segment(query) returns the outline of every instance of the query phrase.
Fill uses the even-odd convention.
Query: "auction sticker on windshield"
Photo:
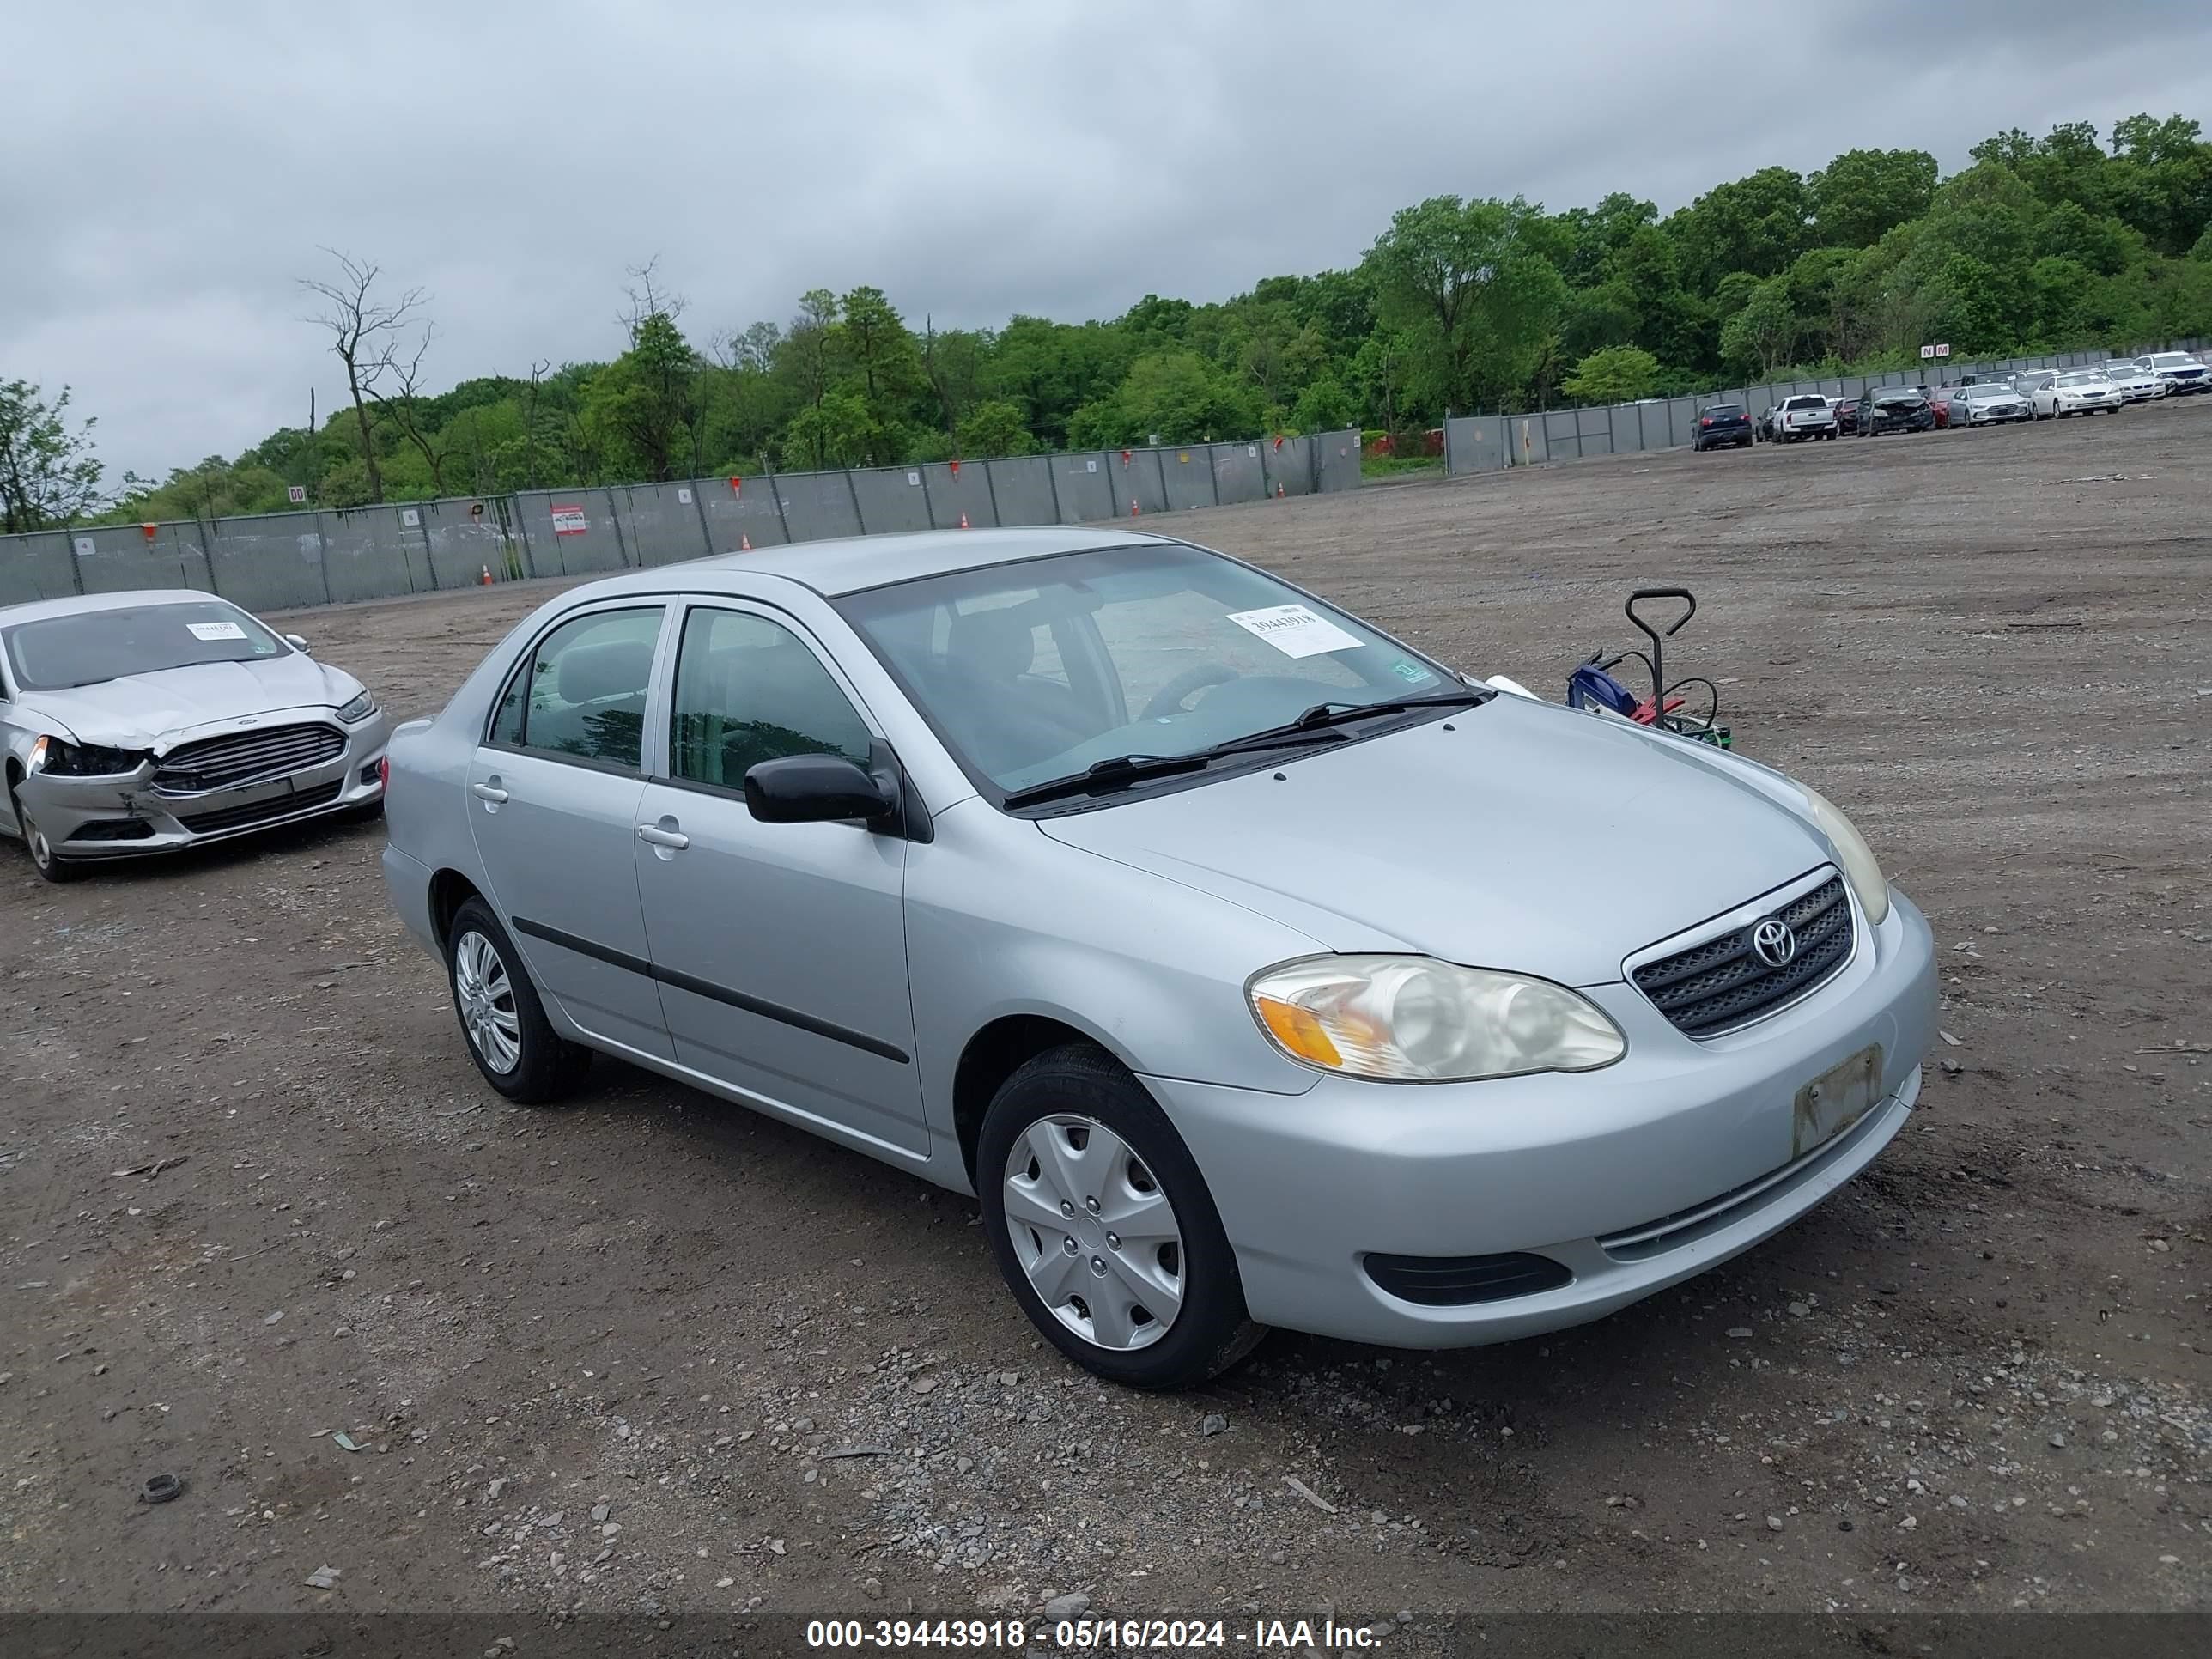
[[[204,641],[244,641],[246,636],[241,628],[235,623],[225,620],[187,623],[187,629],[196,639]]]
[[[1358,647],[1361,641],[1298,603],[1229,614],[1227,619],[1291,658],[1303,658],[1316,654]]]

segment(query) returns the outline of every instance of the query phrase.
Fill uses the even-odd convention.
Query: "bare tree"
[[[338,276],[327,279],[300,278],[300,288],[325,302],[325,309],[306,319],[322,326],[331,336],[331,349],[346,368],[349,391],[356,410],[371,502],[382,501],[382,480],[375,453],[367,402],[383,374],[393,367],[398,337],[426,296],[420,288],[407,289],[393,301],[380,297],[374,292],[380,268],[335,249],[323,248],[339,266]]]
[[[381,414],[390,418],[406,441],[422,456],[431,473],[434,492],[442,498],[447,493],[444,472],[452,441],[436,442],[422,417],[420,386],[423,360],[435,336],[434,324],[427,324],[411,355],[402,361],[396,349],[387,351],[384,361],[397,390],[390,395],[380,390],[372,380],[366,388]]]
[[[672,322],[682,315],[689,302],[684,295],[660,287],[658,276],[659,257],[657,253],[641,265],[625,268],[631,283],[623,289],[629,305],[619,318],[632,347],[636,345],[640,329],[648,318],[664,316]]]

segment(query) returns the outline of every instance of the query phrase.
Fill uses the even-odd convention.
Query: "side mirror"
[[[307,639],[301,635],[295,634],[288,634],[283,636],[287,643],[303,654],[313,656],[313,651]]]
[[[752,817],[763,823],[781,823],[862,820],[876,827],[894,817],[898,806],[898,787],[887,778],[880,779],[849,759],[827,753],[780,757],[759,763],[746,770],[743,790]]]

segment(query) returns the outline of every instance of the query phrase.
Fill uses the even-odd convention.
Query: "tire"
[[[76,879],[83,872],[82,866],[58,854],[22,807],[15,783],[11,781],[8,786],[10,809],[20,830],[24,848],[39,875],[47,882],[64,885]]]
[[[1071,1044],[1031,1058],[998,1090],[981,1127],[975,1176],[986,1231],[1002,1275],[1030,1321],[1069,1360],[1101,1378],[1137,1389],[1177,1389],[1200,1383],[1243,1359],[1265,1333],[1249,1318],[1234,1255],[1200,1170],[1168,1119],[1142,1085],[1109,1056],[1090,1044]],[[1145,1242],[1121,1240],[1111,1223],[1116,1217],[1149,1216]],[[1170,1286],[1181,1297],[1169,1308],[1158,1306]],[[1076,1191],[1097,1181],[1100,1192]]]
[[[449,988],[468,1051],[489,1086],[507,1098],[524,1104],[556,1101],[573,1089],[589,1066],[592,1051],[562,1038],[549,1024],[538,996],[506,930],[480,899],[470,898],[458,908],[448,931],[446,950]],[[489,1034],[495,1030],[507,1039],[504,1044]],[[471,1006],[478,1011],[477,1024],[471,1025]]]

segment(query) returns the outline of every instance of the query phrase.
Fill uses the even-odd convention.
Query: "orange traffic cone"
[[[1131,501],[1130,512],[1130,516],[1133,518],[1139,515],[1139,508],[1137,498],[1133,497]]]
[[[481,567],[480,585],[488,586],[492,585],[492,577],[487,563]]]
[[[1285,496],[1285,489],[1282,482],[1279,480],[1275,493],[1277,498],[1282,500]]]
[[[963,530],[970,528],[969,518],[963,510],[960,517],[958,527]]]
[[[741,533],[741,544],[740,550],[749,551],[752,550],[748,535]]]

